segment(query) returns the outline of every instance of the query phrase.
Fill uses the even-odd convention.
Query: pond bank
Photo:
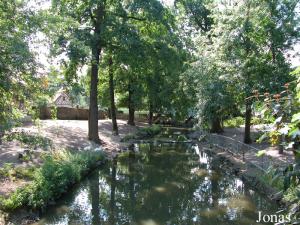
[[[216,161],[220,161],[224,167],[224,170],[228,171],[233,174],[239,177],[248,184],[254,189],[265,195],[266,197],[272,201],[276,201],[279,204],[285,204],[282,200],[282,195],[278,195],[279,190],[277,190],[271,186],[263,182],[260,178],[264,175],[262,171],[254,167],[248,162],[243,162],[242,160],[235,157],[230,153],[216,148],[205,145],[205,150],[213,154],[216,159]]]
[[[81,154],[93,153],[95,149],[104,152],[107,158],[112,158],[120,151],[127,148],[130,143],[122,143],[120,139],[129,133],[135,133],[138,127],[145,125],[139,122],[136,127],[127,125],[125,121],[118,121],[120,136],[113,136],[111,130],[111,121],[107,120],[103,120],[99,121],[99,134],[100,138],[103,142],[103,146],[96,145],[87,140],[87,121],[79,121],[45,120],[36,125],[28,125],[14,129],[9,139],[0,145],[0,201],[0,205],[5,205],[9,208],[18,208],[29,204],[24,200],[24,196],[32,195],[33,197],[35,193],[29,192],[30,187],[35,188],[36,184],[45,184],[38,179],[45,180],[55,178],[55,176],[45,179],[44,175],[41,175],[41,171],[48,170],[45,164],[45,156],[52,158],[52,153],[57,157],[67,149],[78,158],[81,158]],[[83,176],[93,170],[95,166],[102,163],[102,160],[98,160],[94,158],[90,166],[86,168],[77,168],[79,171],[71,181],[58,188],[64,189],[56,191],[63,193],[76,183],[80,181]],[[34,213],[30,213],[20,210],[18,216],[22,215],[26,220],[15,224],[25,224],[29,221],[35,220],[38,216]],[[55,162],[52,166],[61,171],[67,176],[72,176],[72,165],[68,169],[65,165]],[[5,224],[4,220],[8,219],[13,213],[0,212],[0,224]],[[52,204],[55,202],[49,198],[50,202],[44,203],[37,203],[34,206],[34,200],[31,201],[30,205],[36,208],[42,205]],[[37,198],[43,199],[47,197],[43,195]],[[36,170],[40,175],[36,179]],[[51,199],[51,193],[47,193]],[[4,199],[9,199],[9,202]]]
[[[270,200],[275,201],[281,205],[285,213],[290,213],[292,217],[297,224],[299,223],[300,208],[299,204],[288,200],[287,193],[283,191],[283,188],[278,188],[278,184],[273,181],[274,175],[269,175],[274,169],[284,169],[290,163],[280,158],[268,155],[261,157],[257,156],[257,151],[250,146],[245,149],[249,150],[242,154],[237,152],[236,150],[241,150],[241,146],[236,149],[234,146],[234,141],[228,145],[228,143],[224,142],[222,135],[198,134],[197,138],[201,137],[202,144],[205,143],[207,151],[211,152],[222,161],[226,161],[227,165],[224,169],[231,171],[252,187],[267,196]],[[216,139],[220,136],[221,141]],[[207,136],[211,136],[208,139]],[[273,167],[273,170],[269,169]]]
[[[208,145],[202,146],[202,143],[199,144],[203,147],[206,147],[205,151],[209,151],[214,153],[214,164],[221,164],[217,162],[222,162],[222,169],[226,170],[233,174],[234,174],[238,177],[241,177],[244,182],[250,187],[251,187],[259,192],[264,194],[270,198],[270,199],[278,201],[275,197],[276,191],[272,190],[267,186],[265,186],[256,179],[259,175],[253,170],[247,170],[248,167],[244,165],[242,161],[235,158],[230,154],[226,154],[226,152],[218,151],[217,148],[211,148]],[[163,133],[163,142],[155,141],[155,143],[160,145],[165,144],[170,144],[168,145],[176,144],[176,141],[166,141]],[[32,222],[39,218],[34,218],[34,214],[25,215],[25,219],[29,218],[28,220]],[[195,140],[187,140],[185,141],[181,141],[181,143],[188,142],[199,143]],[[110,158],[112,158],[118,154],[118,151],[115,155],[110,154]],[[128,146],[129,143],[122,143]],[[180,134],[175,133],[175,136]],[[151,143],[147,143],[150,145],[151,147]],[[169,135],[166,136],[170,137]]]
[[[205,153],[203,149],[196,144],[184,143],[172,143],[152,142],[135,144],[132,150],[120,155],[114,160],[104,166],[101,170],[97,170],[75,189],[60,200],[57,205],[51,207],[42,215],[38,225],[55,224],[65,225],[70,224],[135,224],[139,225],[150,224],[160,225],[169,224],[193,224],[210,225],[221,224],[244,225],[254,224],[257,217],[257,212],[272,213],[276,212],[277,206],[258,193],[236,176],[224,171],[220,163],[215,157]]]
[[[49,152],[53,150],[70,149],[83,151],[100,147],[87,140],[88,130],[88,125],[87,121],[51,120],[41,120],[36,124],[28,123],[30,124],[13,129],[11,138],[0,145],[0,168],[9,167],[4,173],[11,172],[10,167],[18,167],[23,168],[38,167],[42,164],[41,155]],[[126,124],[126,121],[122,120],[118,120],[119,130],[120,135],[116,136],[112,135],[112,126],[110,120],[99,120],[99,136],[103,143],[101,147],[107,154],[108,156],[112,157],[117,154],[117,152],[128,147],[128,144],[121,142],[122,138],[130,133],[135,133],[138,127],[142,127],[146,125],[138,122],[136,127],[131,126]],[[0,172],[0,196],[6,196],[13,192],[18,188],[28,184],[26,180],[18,178],[19,179],[9,179],[12,177],[2,177]]]
[[[55,204],[58,199],[72,188],[76,184],[82,181],[89,173],[105,163],[106,159],[104,153],[100,151],[73,152],[65,150],[63,151],[54,153],[45,157],[44,162],[40,168],[37,168],[29,184],[24,187],[18,189],[6,198],[2,199],[1,208],[7,213],[2,213],[2,221],[6,222],[1,224],[6,224],[9,222],[13,222],[13,224],[28,224],[38,220],[39,212],[46,208],[47,206]]]

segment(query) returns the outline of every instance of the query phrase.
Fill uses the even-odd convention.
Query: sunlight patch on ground
[[[152,219],[148,219],[146,220],[142,220],[141,223],[143,225],[157,225],[159,224]]]

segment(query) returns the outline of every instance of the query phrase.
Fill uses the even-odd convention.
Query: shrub
[[[278,190],[282,190],[284,186],[284,177],[281,170],[277,168],[271,167],[269,167],[264,175],[262,175],[262,180],[273,187]]]
[[[262,118],[256,117],[252,117],[251,122],[254,126],[255,125],[264,124],[264,120]]]
[[[234,128],[242,126],[245,122],[244,123],[244,118],[242,117],[233,117],[235,118],[228,119],[224,121],[224,125],[225,127]]]
[[[24,188],[19,189],[15,192],[7,199],[4,200],[2,207],[6,210],[13,210],[22,206],[26,206],[30,208],[42,208],[52,201],[59,198],[62,194],[66,192],[69,187],[75,183],[80,181],[91,169],[96,167],[99,161],[104,160],[104,155],[99,152],[83,152],[73,153],[69,151],[62,151],[51,155],[47,156],[42,167],[36,170],[32,183]]]
[[[12,179],[15,173],[13,166],[11,163],[5,163],[3,167],[4,168],[0,168],[0,177],[7,177],[11,179],[11,177]]]
[[[148,138],[152,138],[161,133],[162,127],[159,125],[152,125],[152,126],[140,128],[137,130],[136,134],[129,134],[122,138],[121,140],[122,142],[126,142],[131,140],[140,139]]]
[[[31,147],[42,147],[44,148],[48,146],[51,146],[52,144],[50,139],[37,135],[27,134],[29,133],[23,132],[13,132],[15,133],[11,133],[5,136],[4,140],[9,141],[17,140]]]
[[[187,139],[184,135],[180,135],[177,137],[177,141],[182,142],[187,141]]]
[[[121,140],[121,142],[128,142],[128,141],[136,139],[136,136],[133,134],[127,134],[129,135],[125,135]]]
[[[149,138],[153,137],[157,135],[161,132],[162,129],[160,125],[152,125],[152,126],[141,128],[139,128],[136,135],[140,138]]]

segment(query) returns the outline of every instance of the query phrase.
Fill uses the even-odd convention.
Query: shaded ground
[[[20,142],[15,140],[11,141],[3,141],[2,145],[0,145],[0,168],[4,166],[7,163],[11,163],[16,166],[26,166],[40,163],[39,154],[44,151],[49,151],[52,149],[57,149],[70,148],[80,150],[87,150],[91,148],[100,147],[87,139],[88,133],[88,121],[68,120],[42,120],[39,125],[26,124],[28,125],[16,128],[11,132],[24,132],[30,135],[38,135],[50,139],[52,143],[52,146],[34,148],[32,159],[26,162],[19,159],[20,155],[29,147]],[[128,125],[125,120],[118,120],[119,131],[120,135],[116,136],[112,135],[112,125],[110,120],[99,120],[99,134],[100,138],[104,143],[101,147],[110,155],[114,155],[120,150],[126,148],[128,144],[120,142],[121,138],[130,133],[134,133],[138,127],[146,125],[138,122],[136,127]],[[26,184],[26,182],[18,180],[12,181],[8,179],[0,177],[0,195],[4,195],[16,189],[16,188]]]

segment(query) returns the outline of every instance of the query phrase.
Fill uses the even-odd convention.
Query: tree
[[[120,33],[124,33],[122,29],[126,32],[128,27],[131,33],[139,33],[140,30],[133,30],[134,26],[129,27],[128,24],[134,24],[133,21],[137,23],[144,22],[148,24],[163,23],[164,9],[160,2],[156,0],[147,1],[141,0],[122,2],[114,0],[99,1],[101,0],[78,1],[74,2],[66,0],[53,2],[54,15],[59,15],[64,18],[66,28],[56,39],[56,43],[68,54],[69,62],[68,61],[69,74],[76,74],[76,70],[78,66],[83,65],[88,61],[90,62],[91,70],[90,93],[89,139],[99,143],[98,130],[98,104],[97,97],[98,71],[101,52],[105,47],[111,49],[114,43],[114,39],[120,40],[118,37]],[[133,124],[132,119],[134,111],[132,100],[129,100],[130,116],[129,123]],[[132,82],[130,82],[128,87],[130,99],[133,92]]]
[[[289,80],[289,68],[283,54],[287,46],[283,43],[293,40],[291,35],[286,35],[282,40],[281,45],[276,41],[276,60],[272,60],[274,56],[271,43],[275,43],[276,38],[274,33],[270,33],[270,24],[279,24],[287,22],[283,18],[279,21],[270,16],[270,14],[264,12],[270,12],[270,8],[265,1],[246,0],[237,2],[235,6],[221,5],[214,4],[211,10],[214,23],[213,29],[211,31],[211,52],[217,52],[217,66],[223,69],[223,74],[233,86],[232,90],[236,90],[236,101],[241,105],[243,101],[245,105],[245,130],[244,143],[251,143],[250,132],[252,109],[252,102],[250,97],[254,90],[268,89],[272,91],[277,87],[281,86]],[[295,5],[295,1],[290,1],[286,2],[277,2],[277,10],[286,10],[285,6],[289,5],[288,15],[291,15],[291,20],[295,19],[293,12]],[[294,33],[295,27],[290,29],[290,34]],[[270,52],[265,50],[270,48]]]
[[[241,43],[244,47],[244,53],[246,58],[244,66],[244,81],[246,105],[245,122],[245,130],[244,143],[251,143],[250,133],[251,119],[251,108],[252,102],[249,97],[252,95],[253,90],[260,90],[263,88],[268,89],[274,93],[287,82],[290,81],[289,74],[290,71],[289,66],[284,56],[284,51],[290,47],[293,40],[296,36],[296,26],[295,9],[297,2],[292,0],[290,1],[245,1],[241,9],[246,8],[246,19],[244,23],[244,31],[240,38],[244,39]],[[269,51],[264,51],[264,49],[269,49]]]
[[[210,0],[175,0],[175,7],[181,11],[183,11],[183,16],[182,20],[187,21],[189,27],[192,27],[196,29],[204,32],[208,32],[210,30],[213,23],[213,19],[211,17],[211,12],[209,8],[207,7],[208,3],[213,2]]]
[[[95,142],[99,142],[98,127],[98,104],[97,97],[98,71],[100,55],[103,47],[103,39],[102,34],[104,27],[106,1],[78,1],[74,2],[66,0],[62,1],[53,1],[53,15],[64,17],[63,23],[66,27],[61,30],[59,35],[55,34],[56,38],[55,43],[61,48],[66,51],[69,59],[67,74],[76,75],[77,68],[80,64],[84,65],[85,61],[89,60],[91,68],[90,75],[90,93],[89,116],[89,130],[88,135],[89,139]]]
[[[39,27],[40,23],[39,17],[33,12],[28,9],[24,1],[11,1],[5,0],[0,2],[0,27],[1,31],[0,38],[0,110],[0,140],[5,130],[15,125],[20,117],[31,109],[32,99],[38,95],[41,90],[41,79],[37,75],[35,58],[33,53],[30,49],[29,43],[33,34],[36,32]]]
[[[118,130],[116,114],[115,96],[114,82],[114,78],[113,73],[114,73],[113,68],[113,60],[112,56],[109,56],[108,62],[109,70],[109,81],[110,97],[111,107],[110,105],[110,110],[112,122],[112,129],[114,134],[117,135],[118,135]]]

